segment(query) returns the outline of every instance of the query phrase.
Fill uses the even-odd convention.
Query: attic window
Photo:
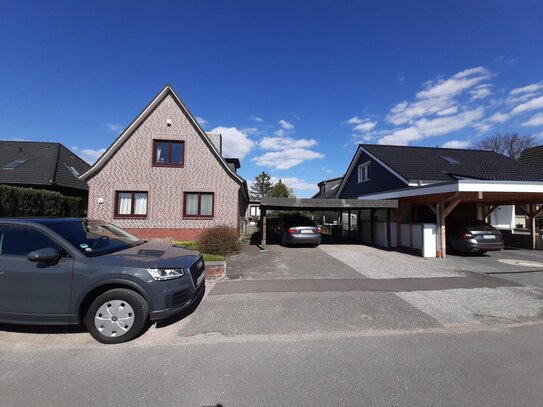
[[[68,169],[74,176],[79,177],[80,174],[79,173],[74,167],[65,163],[64,163],[65,165]]]
[[[461,163],[457,160],[451,157],[447,156],[441,156],[439,157],[451,164],[459,164]]]
[[[18,167],[28,161],[28,159],[17,159],[19,160],[15,160],[3,166],[3,169],[14,169]]]

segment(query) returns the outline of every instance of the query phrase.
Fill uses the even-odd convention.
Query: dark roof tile
[[[470,178],[484,180],[509,181],[543,181],[543,171],[529,166],[516,160],[491,151],[479,150],[455,149],[424,147],[378,145],[369,145],[361,144],[361,147],[369,152],[410,182],[443,182],[450,181],[460,178]]]

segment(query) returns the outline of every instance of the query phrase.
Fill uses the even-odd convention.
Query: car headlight
[[[163,280],[169,280],[178,278],[183,276],[185,273],[184,269],[162,268],[153,268],[151,269],[147,269],[147,271],[153,278],[153,279],[158,281]]]

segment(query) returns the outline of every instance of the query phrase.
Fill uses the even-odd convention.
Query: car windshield
[[[82,221],[52,223],[48,223],[47,226],[68,241],[81,252],[87,256],[92,257],[106,254],[118,251],[144,243],[142,240],[115,226],[106,222],[89,220],[80,220]]]

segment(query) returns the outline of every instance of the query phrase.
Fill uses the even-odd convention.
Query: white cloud
[[[223,156],[226,157],[237,158],[241,160],[251,151],[255,144],[255,142],[249,138],[247,134],[235,127],[216,127],[209,132],[212,133],[220,133],[222,137]]]
[[[424,84],[423,89],[416,94],[416,100],[412,102],[403,101],[395,105],[386,118],[387,121],[395,125],[411,124],[415,119],[445,111],[445,112],[453,106],[457,105],[456,98],[462,93],[477,86],[481,87],[477,94],[481,95],[489,92],[481,89],[488,89],[481,83],[491,78],[493,74],[484,67],[477,67],[462,71],[447,79],[439,79],[435,81],[430,81]]]
[[[119,124],[106,123],[105,126],[112,131],[117,133],[124,129],[124,126]]]
[[[11,141],[27,142],[31,141],[33,140],[21,138],[16,137],[14,138],[10,138],[6,140]]]
[[[514,115],[522,113],[529,111],[541,109],[543,108],[543,96],[541,96],[532,99],[515,107],[511,112]]]
[[[497,113],[494,114],[487,119],[486,120],[492,123],[503,123],[510,119],[511,116],[509,114],[497,112]]]
[[[378,122],[373,122],[368,119],[367,119],[356,125],[353,129],[355,131],[363,132],[367,132],[372,130],[376,127],[377,123]]]
[[[265,150],[273,150],[277,151],[282,150],[296,148],[307,148],[312,147],[318,144],[316,140],[312,139],[296,139],[288,137],[265,137],[260,140],[259,147]]]
[[[99,149],[84,149],[78,150],[82,153],[80,154],[81,158],[88,162],[89,164],[93,164],[106,150],[105,148],[101,148]],[[78,148],[73,148],[76,149]]]
[[[259,166],[273,167],[279,170],[284,170],[289,169],[307,160],[319,159],[324,158],[323,154],[302,148],[294,148],[281,151],[268,152],[260,156],[253,158],[251,161],[255,162]]]
[[[437,115],[440,116],[444,116],[454,114],[456,114],[458,110],[458,106],[454,105],[437,112]]]
[[[491,95],[492,94],[491,85],[489,84],[482,84],[477,86],[472,90],[470,91],[471,97],[472,100],[476,100],[486,98],[486,97]]]
[[[200,125],[201,126],[203,127],[204,126],[208,124],[209,122],[203,118],[199,116],[196,116],[195,118]]]
[[[444,135],[461,129],[473,124],[477,120],[483,116],[484,110],[482,107],[470,111],[466,111],[456,115],[429,119],[423,118],[415,122],[412,126],[402,129],[397,129],[390,134],[383,137],[377,142],[380,144],[385,144],[406,145],[410,142],[419,140],[424,138]]]
[[[263,122],[263,118],[256,116],[253,115],[249,117],[249,119],[254,121],[258,123],[262,123]]]
[[[442,148],[446,148],[463,149],[469,148],[471,146],[471,142],[467,141],[453,140],[447,142],[442,145]]]
[[[357,116],[355,116],[347,120],[347,123],[350,124],[356,125],[361,123],[364,121]]]
[[[288,187],[296,191],[317,191],[318,187],[316,184],[310,183],[296,177],[283,177],[279,178],[274,176],[271,177],[271,182],[274,183],[278,182],[279,180]]]
[[[396,130],[392,133],[379,139],[378,144],[406,145],[410,142],[419,140],[423,138],[423,137],[415,126],[402,129]]]
[[[424,137],[428,137],[444,135],[461,129],[471,124],[482,117],[484,112],[483,108],[479,108],[461,113],[454,116],[450,116],[428,120],[429,119],[423,118],[416,122],[416,126],[423,135]]]
[[[284,137],[286,133],[284,129],[280,129],[275,131],[274,132],[273,134],[278,137]]]
[[[295,129],[294,128],[295,126],[289,122],[285,120],[279,120],[279,122],[278,122],[282,129],[289,130]]]
[[[529,127],[542,126],[543,124],[543,113],[538,113],[530,118],[529,120],[523,123],[522,122],[522,126]]]
[[[326,167],[321,167],[321,170],[326,173],[332,173],[332,170]]]
[[[522,87],[511,90],[510,95],[516,95],[530,93],[534,93],[540,90],[543,90],[543,82],[539,82]]]
[[[492,75],[490,71],[483,67],[476,67],[459,72],[448,79],[441,79],[437,81],[427,83],[426,89],[417,93],[417,99],[434,98],[448,98],[453,97],[487,79],[489,79]]]

